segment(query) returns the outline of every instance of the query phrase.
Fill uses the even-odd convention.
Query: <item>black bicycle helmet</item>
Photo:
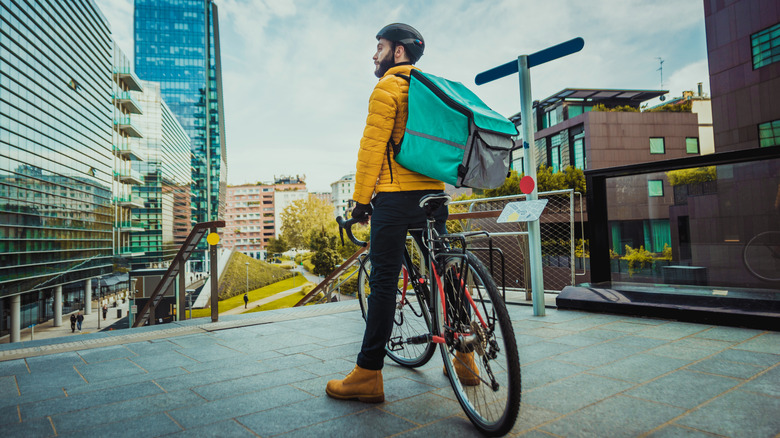
[[[424,40],[420,32],[409,25],[400,23],[394,23],[386,26],[379,31],[376,38],[383,38],[393,42],[399,43],[403,45],[412,63],[416,63],[420,59],[423,54],[425,46]]]

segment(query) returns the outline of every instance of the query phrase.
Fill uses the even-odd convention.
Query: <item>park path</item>
[[[249,302],[245,308],[239,306],[235,308],[220,313],[220,315],[236,315],[273,301],[284,298],[288,296],[301,291],[304,285],[301,285],[275,294],[252,302]],[[296,266],[295,271],[300,273],[305,277],[307,281],[315,284],[319,283],[320,279],[318,276],[311,274],[300,266]]]

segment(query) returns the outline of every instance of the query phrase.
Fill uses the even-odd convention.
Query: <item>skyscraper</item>
[[[211,0],[135,0],[134,29],[136,74],[142,79],[160,83],[162,96],[183,127],[192,141],[192,206],[194,223],[217,220],[224,217],[227,174],[218,17],[217,5]]]

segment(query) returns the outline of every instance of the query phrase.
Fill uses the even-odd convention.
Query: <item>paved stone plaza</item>
[[[440,354],[419,370],[408,370],[388,362],[384,371],[386,402],[376,405],[330,400],[324,393],[325,382],[351,371],[364,327],[356,301],[224,317],[216,324],[204,318],[173,324],[0,345],[0,437],[90,436],[152,437],[174,434],[193,436],[315,436],[378,437],[474,436],[478,435],[464,416],[442,371]],[[531,307],[514,305],[509,307],[520,345],[523,385],[522,409],[512,436],[663,437],[776,437],[780,430],[780,333],[766,331],[549,309],[545,317],[533,317]]]

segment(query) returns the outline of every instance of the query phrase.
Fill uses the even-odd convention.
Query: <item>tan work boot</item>
[[[357,399],[362,402],[369,403],[379,403],[384,401],[383,380],[381,370],[369,370],[357,366],[342,380],[331,380],[327,383],[326,390],[327,395],[333,398],[344,400]]]
[[[455,356],[452,361],[457,375],[462,385],[467,386],[476,386],[480,384],[479,371],[476,365],[473,352],[467,353],[456,351]],[[446,367],[444,367],[444,374],[448,375]]]

